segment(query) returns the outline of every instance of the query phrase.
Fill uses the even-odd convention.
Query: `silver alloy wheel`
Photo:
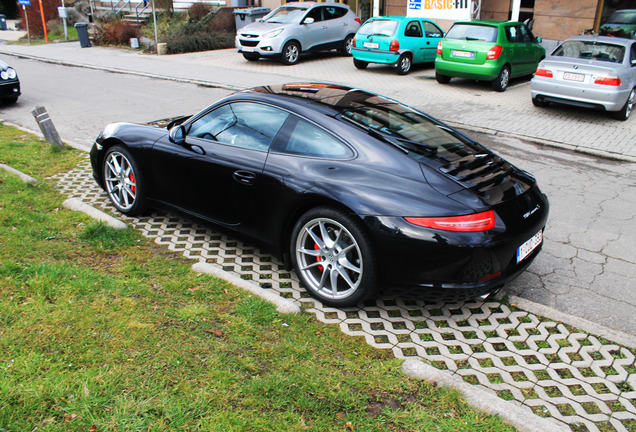
[[[352,54],[353,42],[353,37],[347,37],[347,38],[345,41],[345,54],[350,55]]]
[[[117,151],[109,153],[105,162],[104,179],[107,192],[112,201],[122,210],[127,211],[131,209],[135,203],[137,195],[137,186],[134,172],[130,162],[125,155]]]
[[[629,96],[627,102],[626,110],[625,114],[625,118],[629,118],[630,115],[633,108],[633,106],[636,101],[636,89],[632,89],[632,91]]]
[[[299,55],[299,51],[298,46],[292,43],[293,44],[288,44],[285,48],[285,53],[284,53],[286,61],[289,64],[293,64],[297,62],[298,60]]]
[[[302,279],[309,284],[308,288],[322,297],[332,300],[344,299],[353,295],[358,290],[364,271],[361,250],[355,238],[341,223],[329,218],[316,218],[307,222],[300,231],[296,240],[295,251],[298,270],[302,275]]]
[[[508,85],[510,77],[510,73],[508,68],[504,67],[501,72],[499,85],[501,89],[506,89]]]
[[[410,71],[411,67],[411,57],[408,55],[404,54],[399,58],[398,63],[398,72],[401,74],[406,74]]]

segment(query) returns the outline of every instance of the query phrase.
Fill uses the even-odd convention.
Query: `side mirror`
[[[311,17],[307,17],[303,22],[303,24],[310,24],[314,23],[315,19]]]
[[[178,125],[174,127],[169,131],[169,138],[171,142],[181,145],[181,144],[185,143],[185,127],[182,125]]]
[[[542,41],[543,41],[541,37],[536,37],[536,42],[538,43],[542,43]]]

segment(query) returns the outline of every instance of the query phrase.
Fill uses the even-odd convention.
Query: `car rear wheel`
[[[359,60],[354,58],[353,61],[354,66],[358,69],[365,69],[368,65],[369,64],[368,62]]]
[[[282,63],[286,65],[293,65],[299,62],[300,54],[300,47],[298,43],[291,41],[286,44],[283,49],[282,54]]]
[[[543,99],[537,97],[533,97],[532,100],[533,105],[537,107],[544,108],[548,106],[549,106],[549,102]]]
[[[292,233],[291,244],[291,253],[294,266],[301,281],[310,294],[326,305],[337,307],[353,306],[375,293],[376,285],[376,269],[375,256],[369,239],[361,223],[346,213],[336,209],[327,207],[318,207],[307,212],[296,223]]]
[[[405,75],[409,73],[411,69],[412,63],[412,57],[408,54],[402,54],[396,63],[397,67],[397,73],[400,75]]]
[[[256,53],[242,53],[244,58],[249,61],[256,61],[260,58],[260,54]]]
[[[109,198],[118,211],[127,215],[133,215],[141,213],[145,207],[145,197],[144,180],[138,166],[128,150],[121,146],[114,146],[108,150],[104,159],[103,168],[103,176],[105,188]]]
[[[632,111],[634,103],[636,102],[636,88],[633,88],[625,104],[621,110],[617,112],[613,113],[614,118],[624,121],[628,119]]]
[[[341,53],[347,56],[348,56],[352,55],[353,39],[354,35],[349,35],[343,40],[343,45],[341,49]]]
[[[500,92],[505,91],[508,86],[510,78],[510,70],[508,66],[503,66],[497,78],[492,82],[492,86],[493,90]]]
[[[444,75],[436,72],[435,75],[437,82],[441,84],[447,84],[450,82],[451,78],[450,76]]]

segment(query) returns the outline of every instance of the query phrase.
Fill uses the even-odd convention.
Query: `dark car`
[[[615,11],[599,29],[599,35],[603,35],[627,38],[636,39],[636,9],[624,9]]]
[[[16,71],[6,63],[0,61],[0,100],[12,103],[16,103],[20,94],[20,83]]]
[[[175,210],[251,238],[292,264],[308,292],[326,304],[338,307],[353,305],[375,293],[377,288],[415,287],[440,299],[470,298],[494,292],[521,273],[539,253],[549,205],[533,177],[452,128],[399,102],[362,90],[330,84],[289,84],[260,87],[231,95],[195,115],[149,125],[111,123],[99,135],[90,153],[94,176],[119,211],[130,215],[140,213],[150,206]]]

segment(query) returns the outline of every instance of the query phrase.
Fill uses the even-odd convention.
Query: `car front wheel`
[[[291,236],[291,255],[295,269],[302,283],[311,295],[326,305],[337,307],[353,306],[375,293],[376,285],[376,269],[375,256],[369,239],[361,223],[345,212],[330,207],[318,207],[307,212],[296,223]]]
[[[636,101],[636,88],[633,88],[625,104],[621,110],[617,112],[613,113],[614,118],[624,121],[628,119],[630,116],[633,106]]]
[[[344,39],[343,44],[341,49],[341,53],[347,56],[348,56],[352,55],[353,39],[354,35],[349,35]]]
[[[493,90],[500,92],[505,91],[508,86],[510,78],[510,70],[508,66],[503,66],[497,78],[492,82],[492,86]]]
[[[141,173],[135,161],[127,149],[121,146],[114,146],[108,150],[104,159],[103,168],[103,178],[106,191],[111,201],[118,211],[127,215],[133,215],[141,213],[145,207],[145,198],[144,181]]]
[[[298,43],[292,41],[287,43],[284,47],[282,53],[282,63],[286,65],[293,65],[299,62],[300,54],[300,47]]]

